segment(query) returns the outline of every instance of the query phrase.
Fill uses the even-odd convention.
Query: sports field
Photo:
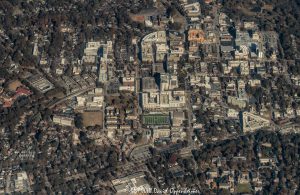
[[[170,122],[169,115],[144,115],[143,118],[143,124],[148,125],[166,125],[170,124]]]
[[[103,125],[103,116],[102,112],[98,111],[99,112],[91,112],[85,111],[85,113],[84,111],[82,115],[83,121],[83,126],[85,127],[98,125],[102,127]]]
[[[18,80],[16,80],[10,83],[9,84],[8,86],[9,90],[14,91],[16,91],[18,87],[22,86],[22,83]]]

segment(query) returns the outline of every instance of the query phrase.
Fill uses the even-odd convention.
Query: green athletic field
[[[170,122],[169,115],[144,115],[143,118],[143,124],[148,125],[166,125],[170,124]]]

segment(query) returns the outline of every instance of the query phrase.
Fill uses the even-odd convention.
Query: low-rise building
[[[121,193],[133,193],[131,192],[138,193],[144,193],[151,192],[151,187],[145,178],[145,174],[141,172],[139,172],[128,176],[112,180],[112,184],[116,192],[116,193],[120,194]]]
[[[64,126],[74,126],[74,117],[72,116],[58,115],[54,115],[53,118],[53,123]]]
[[[123,77],[122,80],[122,84],[119,88],[120,91],[125,91],[134,92],[135,90],[135,78],[132,76],[128,76],[130,77]]]
[[[141,42],[142,56],[142,61],[145,62],[162,62],[165,56],[168,52],[167,40],[166,33],[165,31],[159,31],[148,34],[144,37]]]
[[[28,77],[28,82],[35,88],[41,92],[43,93],[47,93],[45,92],[52,90],[50,89],[54,89],[54,85],[48,80],[40,75],[35,75],[33,76],[29,78]]]
[[[195,2],[195,3],[188,4],[184,6],[184,9],[187,14],[187,16],[192,18],[197,17],[199,17],[201,14],[201,7],[199,2]]]
[[[261,129],[265,127],[270,127],[270,120],[263,118],[262,117],[249,112],[243,112],[241,116],[242,117],[241,122],[242,120],[242,127],[244,132],[252,132]]]

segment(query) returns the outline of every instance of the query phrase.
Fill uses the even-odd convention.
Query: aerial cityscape
[[[300,193],[300,0],[54,0],[0,0],[0,194],[200,194],[275,194],[286,195]]]

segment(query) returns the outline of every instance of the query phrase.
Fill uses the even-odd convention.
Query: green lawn
[[[236,193],[251,193],[251,185],[248,183],[244,183],[246,184],[238,184],[237,186]]]

